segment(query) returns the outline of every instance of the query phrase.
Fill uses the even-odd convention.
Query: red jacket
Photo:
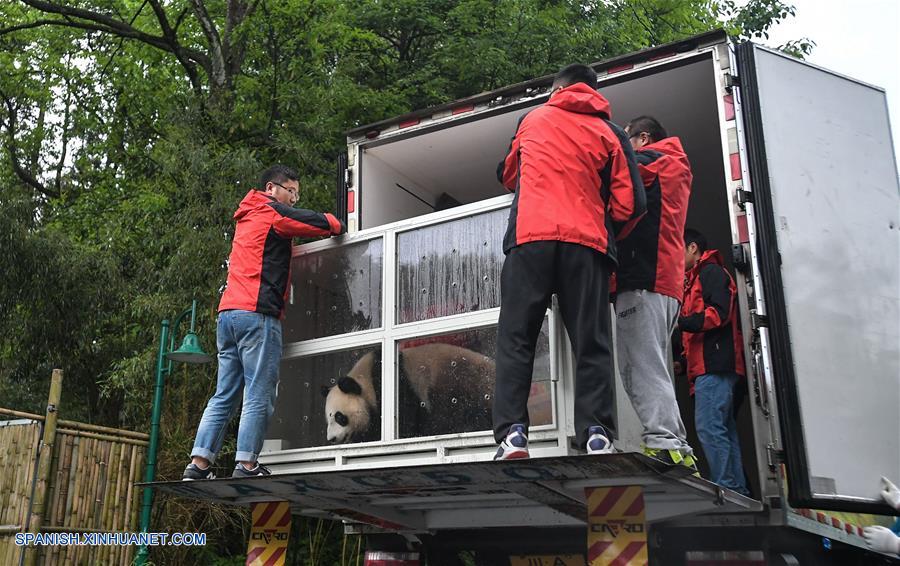
[[[596,91],[581,82],[559,91],[545,104],[530,112],[521,120],[507,156],[498,168],[498,178],[505,187],[515,193],[503,247],[505,252],[526,242],[553,240],[580,244],[597,250],[615,259],[615,246],[610,234],[644,213],[645,201],[631,147],[624,132],[610,121],[609,103]]]
[[[643,184],[646,191],[647,211],[627,237],[618,241],[619,264],[616,277],[617,291],[644,289],[682,300],[684,275],[684,246],[683,235],[692,181],[690,165],[678,137],[670,137],[636,150],[636,157]]]
[[[687,373],[693,395],[693,382],[697,376],[709,373],[735,373],[744,377],[745,373],[742,337],[737,316],[736,286],[733,279],[724,266],[718,250],[708,250],[686,275],[684,298],[678,325],[682,332],[682,339],[687,365]]]
[[[292,249],[292,238],[336,235],[343,232],[343,226],[335,216],[290,207],[259,190],[251,190],[243,199],[233,217],[237,223],[229,263],[227,285],[219,305],[219,311],[237,309],[257,312],[282,318],[290,280],[290,269]]]

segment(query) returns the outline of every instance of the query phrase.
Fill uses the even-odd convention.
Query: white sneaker
[[[588,429],[588,439],[586,443],[586,450],[588,454],[607,454],[616,452],[613,446],[604,427],[598,425],[592,426]]]
[[[527,445],[528,440],[525,431],[525,426],[521,424],[515,424],[510,427],[507,437],[501,442],[495,455],[493,460],[499,460],[520,459],[529,458],[529,453]]]

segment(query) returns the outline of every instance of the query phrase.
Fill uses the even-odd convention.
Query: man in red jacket
[[[222,446],[225,429],[242,399],[243,403],[237,439],[236,466],[231,477],[269,475],[270,471],[256,462],[269,419],[273,412],[282,348],[281,321],[289,288],[292,238],[338,235],[345,232],[345,225],[331,214],[293,208],[299,191],[298,175],[293,169],[275,164],[261,174],[260,189],[253,189],[243,199],[234,215],[236,226],[229,263],[227,286],[220,301],[217,327],[218,377],[216,393],[209,401],[201,419],[189,464],[182,475],[184,480],[215,478],[211,466]]]
[[[710,470],[710,480],[744,495],[749,495],[742,463],[741,451],[733,409],[735,388],[745,374],[742,337],[738,322],[736,288],[733,278],[725,268],[718,250],[708,250],[706,238],[697,230],[687,229],[684,235],[686,276],[684,286],[684,298],[678,324],[681,331],[687,365],[687,374],[695,400],[695,424]]]
[[[644,453],[672,464],[680,463],[695,469],[693,452],[686,439],[686,432],[680,413],[669,368],[671,355],[669,345],[677,320],[682,299],[685,261],[683,236],[692,179],[690,164],[678,138],[670,136],[654,117],[642,116],[630,121],[625,130],[634,149],[647,199],[647,211],[627,237],[618,241],[619,263],[616,274],[616,343],[620,376],[643,427]]]
[[[499,447],[495,459],[528,458],[527,435],[529,420],[527,410],[536,342],[552,293],[558,296],[560,310],[575,351],[575,424],[577,445],[592,453],[611,452],[613,393],[609,339],[608,280],[610,269],[616,258],[614,227],[621,227],[644,212],[644,193],[626,134],[612,122],[608,101],[596,91],[596,73],[585,65],[570,65],[556,75],[548,102],[527,114],[520,122],[506,159],[498,166],[498,178],[507,189],[515,193],[503,246],[506,257],[501,276],[501,307],[498,332],[493,427]]]

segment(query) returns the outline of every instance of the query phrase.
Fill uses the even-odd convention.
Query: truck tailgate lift
[[[158,482],[148,486],[173,495],[242,506],[263,501],[287,501],[296,515],[345,520],[399,532],[428,532],[442,530],[520,526],[549,527],[588,526],[586,489],[616,486],[641,486],[644,499],[646,521],[650,523],[681,516],[715,512],[754,512],[763,510],[761,503],[692,476],[687,468],[667,465],[637,453],[621,453],[601,456],[567,456],[514,461],[480,462],[292,474],[234,480],[229,478],[189,482]]]

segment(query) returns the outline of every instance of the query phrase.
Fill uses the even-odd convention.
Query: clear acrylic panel
[[[500,303],[500,273],[503,261],[502,242],[510,209],[504,208],[475,216],[467,217],[402,233],[398,237],[398,293],[397,322],[404,323],[498,307]]]
[[[495,374],[494,356],[496,350],[497,328],[492,326],[449,334],[398,341],[399,376],[398,381],[398,435],[402,438],[491,430],[491,409],[493,401]],[[549,324],[545,318],[537,344],[531,391],[528,403],[530,425],[534,426],[552,423],[552,412],[549,333]]]
[[[296,257],[292,261],[292,279],[286,304],[283,328],[285,344],[299,341],[382,327],[382,291],[383,241],[379,238],[329,249]]]
[[[381,440],[381,346],[370,346],[364,348],[293,359],[282,360],[275,410],[270,422],[266,436],[267,448],[277,450]]]

